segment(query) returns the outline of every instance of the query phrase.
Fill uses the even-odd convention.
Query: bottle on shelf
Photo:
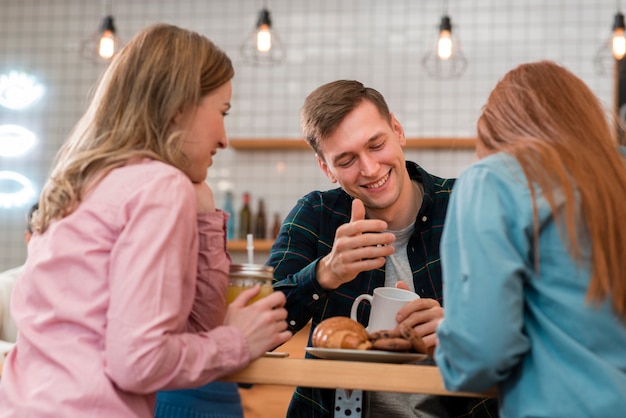
[[[267,238],[267,223],[265,211],[265,206],[264,201],[261,197],[258,201],[258,207],[255,219],[255,225],[254,223],[255,228],[254,237],[256,239],[262,240]]]
[[[227,239],[230,240],[236,238],[235,233],[235,213],[233,203],[233,195],[232,191],[227,191],[225,194],[225,198],[224,203],[223,210],[230,215],[227,225]]]
[[[246,239],[247,235],[252,233],[252,216],[250,206],[250,196],[248,192],[244,192],[243,197],[242,206],[239,213],[239,239]]]
[[[272,238],[275,239],[277,238],[282,224],[282,221],[278,212],[277,211],[274,215],[273,225],[272,230]]]

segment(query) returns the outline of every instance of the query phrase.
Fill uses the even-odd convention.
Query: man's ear
[[[337,178],[333,175],[324,159],[317,154],[316,153],[316,157],[319,165],[321,169],[324,173],[329,179],[332,183],[337,183]]]
[[[403,127],[402,126],[393,113],[390,113],[390,115],[391,121],[390,119],[392,129],[396,134],[398,137],[400,145],[403,147],[406,145],[406,139]]]

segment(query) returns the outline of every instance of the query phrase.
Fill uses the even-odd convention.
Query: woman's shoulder
[[[136,190],[144,188],[156,187],[160,186],[167,187],[171,184],[175,184],[178,187],[186,187],[193,191],[191,180],[179,169],[169,164],[157,160],[143,159],[138,161],[129,163],[113,170],[108,174],[105,180],[114,183],[121,184],[121,188],[127,188]]]
[[[114,169],[103,178],[85,200],[85,203],[95,204],[113,209],[131,202],[141,202],[146,203],[150,201],[159,200],[170,202],[183,200],[184,204],[192,204],[195,200],[195,194],[191,180],[180,170],[168,164],[155,160],[143,159]]]
[[[517,159],[513,156],[504,152],[499,152],[480,159],[472,164],[461,174],[460,178],[476,175],[487,176],[494,176],[501,179],[512,178],[519,178],[523,171]]]
[[[180,170],[172,165],[158,160],[143,158],[143,159],[132,161],[123,166],[112,171],[118,170],[123,173],[133,173],[136,175],[148,175],[151,177],[161,178],[174,177],[180,177],[187,178],[187,176]]]

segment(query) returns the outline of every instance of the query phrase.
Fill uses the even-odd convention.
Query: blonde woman
[[[154,25],[138,33],[120,53],[105,72],[88,109],[60,151],[42,195],[25,268],[13,293],[12,312],[21,334],[6,360],[0,392],[0,417],[33,416],[76,417],[152,417],[156,390],[200,386],[236,370],[290,338],[285,319],[284,296],[278,292],[246,307],[259,288],[244,293],[225,311],[225,295],[230,259],[225,248],[227,215],[215,207],[212,193],[204,179],[217,151],[228,146],[223,120],[230,107],[233,71],[230,59],[204,36],[169,25]]]
[[[478,162],[461,175],[453,191],[442,241],[442,263],[446,312],[437,332],[439,343],[434,354],[447,388],[454,390],[481,391],[498,386],[501,417],[585,417],[622,418],[626,410],[626,226],[623,220],[626,203],[626,163],[617,143],[614,124],[609,121],[600,103],[584,82],[562,66],[546,61],[521,65],[508,73],[493,89],[478,121]]]

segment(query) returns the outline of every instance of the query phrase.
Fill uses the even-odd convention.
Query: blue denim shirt
[[[586,296],[591,276],[590,250],[584,226],[578,230],[584,259],[577,263],[571,256],[566,239],[562,239],[560,225],[553,218],[549,204],[537,188],[538,260],[534,249],[535,236],[531,192],[524,173],[514,157],[500,152],[479,161],[461,175],[453,192],[442,242],[442,258],[447,309],[437,332],[439,341],[435,357],[447,388],[453,390],[480,391],[498,385],[502,417],[589,417],[620,418],[626,415],[626,326],[613,312],[608,301],[598,305],[587,302]],[[565,196],[555,192],[557,210],[562,210]]]

